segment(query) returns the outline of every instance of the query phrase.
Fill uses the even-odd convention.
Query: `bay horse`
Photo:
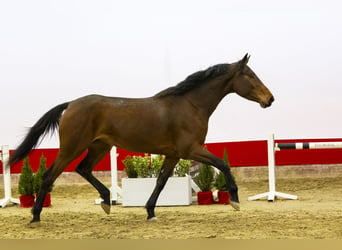
[[[230,171],[222,160],[202,147],[207,134],[209,118],[223,98],[230,93],[235,93],[246,99],[259,103],[262,108],[269,107],[274,100],[273,95],[252,70],[247,65],[250,57],[247,53],[241,60],[231,64],[219,64],[193,74],[175,86],[166,89],[148,98],[133,98],[111,97],[96,95],[89,95],[56,106],[41,117],[28,132],[26,136],[10,158],[10,164],[17,163],[29,154],[32,149],[36,147],[46,134],[59,128],[60,150],[54,162],[44,175],[43,182],[36,201],[32,210],[33,218],[30,223],[35,224],[39,222],[43,201],[48,189],[68,165],[85,151],[86,155],[76,168],[77,172],[96,188],[103,200],[102,207],[106,213],[110,214],[110,192],[92,173],[93,167],[109,152],[113,145],[130,151],[165,155],[165,159],[157,179],[155,187],[145,206],[148,220],[155,219],[154,209],[159,195],[180,158],[192,160],[213,166],[224,173],[233,208],[239,210],[238,188]]]

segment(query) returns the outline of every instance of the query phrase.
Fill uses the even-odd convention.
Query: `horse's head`
[[[236,68],[236,72],[232,80],[232,88],[234,92],[243,97],[249,100],[255,101],[255,102],[259,103],[261,107],[265,108],[270,106],[274,100],[272,93],[268,89],[251,69],[247,65],[250,55],[246,54],[243,59],[236,63],[235,64]]]

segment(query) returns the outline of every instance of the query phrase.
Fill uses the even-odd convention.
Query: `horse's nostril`
[[[269,105],[271,105],[274,101],[275,100],[273,96],[269,99]]]

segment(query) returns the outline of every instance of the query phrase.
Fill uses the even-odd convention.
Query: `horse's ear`
[[[249,56],[247,52],[244,57],[238,62],[238,70],[239,70],[241,71],[247,64],[249,60],[250,56],[250,54]]]
[[[241,61],[239,61],[243,64],[241,65],[247,65],[248,61],[249,61],[250,55],[249,56],[247,52]]]

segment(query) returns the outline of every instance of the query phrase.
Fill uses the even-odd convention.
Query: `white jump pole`
[[[9,147],[6,145],[2,147],[1,157],[3,169],[4,187],[4,199],[1,199],[0,202],[0,207],[4,208],[7,204],[11,202],[17,204],[21,203],[20,202],[18,199],[12,198],[11,187],[11,178],[10,174],[9,157]]]
[[[294,200],[299,198],[295,195],[292,195],[279,192],[277,192],[275,186],[276,186],[275,167],[275,149],[274,138],[274,134],[270,134],[267,141],[268,159],[268,166],[269,186],[269,190],[268,192],[248,197],[249,202],[250,201],[257,200],[267,197],[268,201],[274,201],[277,197],[281,197],[286,199],[290,199]]]

